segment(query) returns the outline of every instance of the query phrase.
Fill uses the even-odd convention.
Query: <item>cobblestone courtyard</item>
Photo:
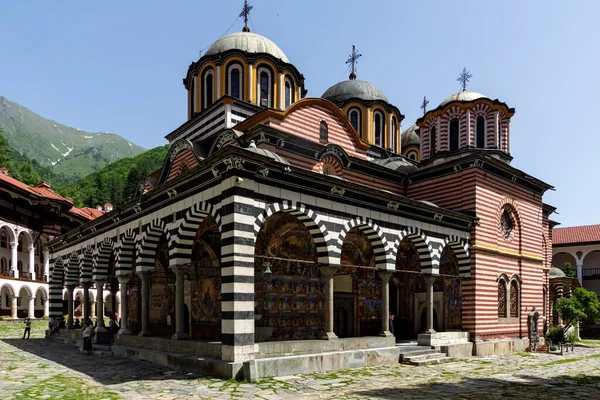
[[[41,339],[44,326],[37,322],[30,340],[21,340],[22,324],[10,329],[0,327],[0,398],[13,399],[27,398],[62,399],[140,399],[144,398],[177,399],[330,399],[392,399],[415,398],[426,399],[447,398],[470,399],[494,399],[504,397],[535,399],[596,399],[600,393],[600,342],[586,344],[563,356],[543,354],[515,354],[501,357],[473,358],[435,366],[417,367],[399,365],[279,378],[269,378],[255,384],[206,378],[197,375],[182,373],[147,363],[101,355],[86,356],[81,354],[73,347]]]

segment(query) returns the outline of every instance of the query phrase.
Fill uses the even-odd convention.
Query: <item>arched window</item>
[[[23,263],[19,260],[17,263],[17,268],[20,273],[21,273],[25,272],[23,270]]]
[[[510,318],[519,318],[519,308],[520,310],[519,301],[520,298],[519,293],[519,285],[517,281],[513,279],[510,286]]]
[[[328,126],[326,122],[325,121],[321,121],[320,124],[320,141],[323,143],[327,143],[328,141]]]
[[[417,161],[417,152],[413,150],[412,150],[407,153],[407,158],[411,159],[409,160]]]
[[[391,122],[390,137],[390,147],[394,153],[397,151],[396,147],[397,127],[397,121],[395,116],[392,116]]]
[[[506,283],[503,278],[498,281],[498,318],[507,318],[507,288]]]
[[[0,270],[4,273],[8,271],[8,263],[6,258],[2,257],[0,260]]]
[[[294,100],[294,86],[292,82],[289,77],[285,77],[284,90],[284,107],[287,108],[293,104]]]
[[[459,121],[457,118],[453,118],[450,122],[450,129],[449,146],[450,146],[449,150],[451,151],[455,151],[459,149]]]
[[[212,69],[209,69],[204,72],[203,81],[202,79],[203,84],[202,97],[202,109],[206,109],[212,105],[214,101],[214,74]]]
[[[237,99],[242,99],[243,89],[243,72],[242,67],[238,64],[233,64],[228,67],[227,92],[227,94]]]
[[[375,110],[374,115],[374,144],[378,146],[383,146],[383,139],[384,125],[383,116],[381,112]]]
[[[0,233],[0,246],[3,248],[8,248],[8,240],[6,232],[3,229]]]
[[[18,246],[17,251],[19,252],[23,252],[23,242],[21,238],[19,238],[18,241]]]
[[[434,156],[437,150],[436,146],[437,144],[437,132],[436,127],[432,127],[430,130],[430,157]]]
[[[258,86],[258,105],[262,107],[273,107],[273,84],[272,73],[268,68],[264,67],[259,67],[257,72],[258,76],[257,84]]]
[[[355,108],[351,108],[348,113],[348,117],[351,123],[351,124],[354,128],[359,136],[361,136],[361,113],[359,109]]]
[[[486,146],[485,133],[485,118],[482,116],[478,116],[476,119],[476,148],[485,148]]]

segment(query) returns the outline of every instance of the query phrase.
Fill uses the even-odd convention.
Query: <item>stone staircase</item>
[[[81,330],[77,329],[73,330],[62,329],[56,334],[50,337],[50,340],[61,343],[73,346],[78,348],[81,350],[83,344],[83,340]],[[100,345],[93,342],[92,350],[92,354],[97,355],[112,355],[111,345]]]
[[[416,345],[414,346],[406,346],[406,348],[402,349],[400,355],[400,363],[409,365],[420,366],[445,363],[453,360],[453,358],[445,356],[447,355],[438,350],[429,346]],[[404,347],[403,345],[398,347]]]

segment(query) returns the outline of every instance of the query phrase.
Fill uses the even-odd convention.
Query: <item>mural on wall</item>
[[[369,240],[365,234],[354,226],[348,233],[345,238],[342,246],[341,261],[342,266],[338,271],[337,275],[351,275],[353,279],[353,293],[355,294],[354,309],[358,310],[358,314],[354,316],[355,324],[355,335],[361,336],[378,334],[381,329],[381,282],[376,273],[376,268],[373,248]]]
[[[141,286],[141,282],[139,277],[136,273],[132,273],[128,285],[128,290],[129,294],[127,298],[128,307],[127,324],[128,327],[134,334],[139,332],[139,328],[138,324],[142,324],[139,317],[141,314],[140,305],[141,307],[141,294],[140,290]],[[135,257],[133,261],[132,270],[134,271],[136,270],[135,261]]]
[[[444,326],[445,330],[458,330],[462,329],[462,302],[461,285],[457,260],[453,251],[449,246],[446,246],[442,252],[440,258],[440,274],[442,278],[435,281],[443,281],[443,288],[439,289],[444,291]]]
[[[149,321],[151,325],[152,332],[157,335],[169,335],[173,333],[175,324],[174,318],[175,292],[175,274],[169,267],[168,243],[165,234],[158,242],[155,263],[155,270],[151,276],[149,303]]]
[[[304,225],[295,216],[285,213],[276,213],[266,220],[257,237],[255,251],[255,316],[257,341],[269,341],[303,339],[319,339],[323,332],[324,324],[323,283],[316,265],[317,256],[312,237]],[[263,273],[268,266],[272,270],[271,274]]]
[[[419,255],[413,243],[407,239],[403,239],[399,245],[396,262],[396,270],[401,272],[395,273],[391,281],[395,292],[395,296],[396,304],[392,304],[392,309],[396,308],[395,325],[396,331],[398,332],[397,336],[403,339],[407,339],[416,335],[415,328],[415,293],[425,292],[423,276],[421,274],[421,267]]]
[[[217,224],[211,216],[207,216],[200,225],[193,244],[191,260],[193,265],[192,269],[188,274],[190,278],[192,337],[204,339],[217,339],[220,331],[221,307],[221,286],[220,253],[221,245],[220,234]]]

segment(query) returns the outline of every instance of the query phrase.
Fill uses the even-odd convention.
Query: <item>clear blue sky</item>
[[[600,130],[596,118],[600,85],[598,77],[600,54],[600,2],[594,1],[348,1],[302,1],[252,0],[251,29],[275,41],[305,76],[309,96],[320,96],[330,85],[347,78],[345,61],[354,42],[363,55],[358,64],[358,78],[374,82],[406,116],[402,129],[411,125],[420,114],[419,106],[425,94],[434,106],[460,88],[455,80],[464,66],[474,74],[468,89],[502,100],[517,110],[511,125],[511,151],[514,166],[557,187],[555,192],[548,192],[543,200],[558,207],[559,215],[552,216],[564,226],[600,223],[598,211]],[[190,63],[198,59],[198,52],[222,36],[238,16],[243,1],[162,1],[138,0],[93,2],[13,0],[0,2],[0,94],[46,117],[83,130],[115,132],[146,148],[165,144],[164,136],[185,121],[187,106],[182,80]],[[238,19],[229,32],[240,31],[243,23]]]

